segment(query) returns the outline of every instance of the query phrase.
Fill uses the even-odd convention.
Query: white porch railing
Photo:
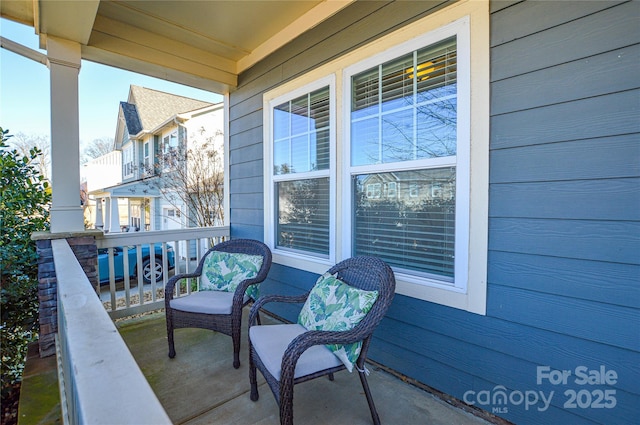
[[[112,321],[93,291],[87,277],[66,240],[60,239],[51,241],[58,285],[57,297],[58,332],[56,343],[63,420],[65,424],[171,424],[170,419],[150,387]]]
[[[96,289],[105,303],[110,317],[113,319],[155,310],[164,307],[164,288],[171,275],[192,271],[196,268],[199,260],[209,247],[229,238],[229,227],[204,227],[172,230],[107,234],[96,239],[96,244],[102,258],[102,265],[109,270],[101,270],[99,261],[98,268],[98,276],[108,277],[108,283],[100,285]],[[161,264],[162,278],[157,282],[153,279],[145,283],[143,276],[143,264],[147,259],[152,270]],[[135,273],[131,274],[126,272],[121,280],[115,280],[116,261],[121,262],[124,271],[128,270],[134,264]],[[172,248],[176,266],[170,270],[168,246]],[[114,247],[121,247],[122,251],[116,259]],[[143,256],[143,246],[148,246],[147,256]],[[184,289],[189,292],[189,286]]]

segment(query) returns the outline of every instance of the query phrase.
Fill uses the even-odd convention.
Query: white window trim
[[[344,167],[343,178],[350,180],[355,175],[408,170],[420,170],[452,166],[456,167],[455,269],[454,273],[455,279],[452,283],[447,279],[427,278],[405,273],[396,272],[396,277],[411,284],[426,285],[456,292],[466,293],[468,277],[468,253],[469,227],[469,213],[468,196],[470,189],[469,158],[469,143],[470,111],[468,99],[470,75],[469,26],[469,17],[464,17],[447,25],[400,44],[391,49],[368,58],[345,69],[343,74],[344,95],[343,100],[344,125],[343,148]],[[457,85],[458,89],[457,104],[457,151],[456,156],[390,163],[350,166],[351,145],[350,130],[351,80],[352,76],[441,41],[452,36],[457,36]],[[353,197],[351,185],[344,185],[343,190],[343,218],[344,228],[353,229],[351,204]],[[342,243],[346,252],[352,252],[352,232],[344,232]],[[462,197],[457,194],[467,194]]]
[[[336,140],[336,116],[335,75],[330,75],[289,91],[285,90],[274,90],[265,95],[263,99],[264,139],[264,191],[265,195],[264,216],[265,242],[272,250],[273,261],[284,265],[322,273],[335,262],[335,243],[336,235],[335,228],[336,188],[335,180],[336,158],[335,152]],[[288,101],[327,86],[329,86],[330,115],[329,120],[330,133],[329,150],[329,169],[311,173],[295,173],[296,180],[310,178],[329,177],[330,200],[329,205],[330,216],[329,225],[329,256],[316,256],[311,253],[307,254],[278,249],[276,245],[275,222],[276,218],[275,211],[276,204],[274,183],[278,181],[286,181],[291,180],[289,174],[286,179],[273,175],[272,111],[274,107]]]
[[[459,89],[459,93],[471,93],[469,107],[470,133],[467,138],[471,142],[470,157],[464,158],[458,153],[457,162],[466,161],[469,165],[465,170],[472,170],[473,179],[458,173],[458,180],[466,179],[468,186],[466,190],[457,186],[456,191],[467,190],[470,194],[465,209],[468,232],[460,237],[456,231],[456,244],[460,243],[458,237],[469,238],[462,243],[468,247],[468,262],[464,271],[456,270],[456,276],[467,275],[466,285],[462,288],[426,283],[412,276],[396,273],[396,293],[480,314],[486,315],[488,239],[489,140],[490,74],[489,1],[463,0],[417,21],[324,65],[318,67],[295,80],[286,83],[265,94],[263,100],[264,111],[265,207],[265,240],[268,244],[273,241],[273,220],[271,166],[270,101],[280,96],[288,96],[294,93],[304,94],[308,85],[325,78],[335,78],[335,90],[331,96],[341,100],[335,104],[335,118],[336,143],[331,145],[332,170],[335,162],[334,148],[339,166],[335,170],[335,181],[331,180],[331,190],[341,194],[332,204],[331,211],[335,218],[335,228],[344,229],[342,237],[330,245],[330,262],[312,258],[296,257],[274,252],[273,262],[319,274],[327,270],[327,266],[351,256],[350,217],[337,213],[350,208],[350,197],[344,194],[350,191],[350,179],[345,162],[349,159],[346,132],[348,108],[344,103],[349,94],[344,82],[344,71],[372,57],[380,55],[414,39],[437,33],[459,19],[468,19],[470,35],[466,49],[469,56],[470,72],[469,87]],[[385,164],[375,167],[375,172],[384,172]]]

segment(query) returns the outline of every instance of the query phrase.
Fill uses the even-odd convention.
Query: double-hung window
[[[459,49],[464,50],[464,26],[452,26],[447,29],[413,40],[374,58],[366,60],[346,69],[344,77],[346,88],[345,109],[348,114],[347,128],[348,166],[345,175],[350,183],[344,186],[350,211],[344,222],[350,223],[349,243],[353,255],[374,255],[382,258],[397,271],[413,280],[465,289],[467,238],[465,200],[468,196],[468,132],[464,129],[468,124],[468,102],[460,101],[459,90],[469,76],[468,58],[458,56]]]
[[[302,89],[274,99],[269,103],[270,119],[269,151],[270,165],[269,169],[271,185],[268,189],[272,200],[270,207],[272,211],[270,227],[273,231],[270,239],[274,249],[286,255],[302,255],[326,259],[330,257],[332,235],[331,228],[331,215],[332,201],[331,178],[332,164],[331,157],[333,138],[332,85],[330,80],[325,79]]]
[[[162,147],[163,155],[163,167],[165,171],[175,168],[178,162],[178,149],[179,145],[178,140],[178,131],[174,131],[163,138],[163,143]]]
[[[274,250],[274,262],[321,274],[328,265],[352,256],[371,255],[384,259],[395,271],[397,293],[482,314],[486,312],[486,284],[488,205],[489,87],[489,14],[486,2],[457,3],[321,66],[264,94],[265,140],[265,239]]]
[[[133,177],[134,173],[134,147],[132,143],[131,143],[122,150],[122,156],[123,178],[128,178]]]
[[[150,143],[149,141],[145,141],[143,145],[143,155],[144,161],[143,165],[144,169],[143,168],[144,175],[149,175],[153,174],[151,158],[150,151]]]

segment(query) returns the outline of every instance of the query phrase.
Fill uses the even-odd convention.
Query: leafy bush
[[[0,299],[2,307],[0,331],[2,343],[1,348],[1,385],[3,398],[20,379],[23,371],[27,344],[37,338],[38,325],[37,321],[38,307],[37,288],[38,284],[37,255],[35,244],[31,239],[32,232],[49,230],[49,206],[51,198],[51,192],[48,184],[40,174],[34,164],[41,152],[36,148],[31,149],[27,155],[23,155],[7,146],[7,140],[12,136],[0,127],[0,180],[2,189],[0,193],[0,270],[1,280]]]

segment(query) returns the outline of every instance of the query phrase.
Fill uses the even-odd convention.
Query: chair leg
[[[380,419],[376,409],[374,403],[369,387],[366,376],[366,374],[363,370],[362,372],[358,371],[359,376],[365,393],[374,425],[380,425]]]
[[[240,366],[239,354],[240,350],[240,333],[238,329],[237,336],[235,331],[233,332],[234,334],[232,340],[233,338],[233,367],[237,370]]]
[[[293,425],[293,396],[288,401],[285,399],[281,399],[279,407],[280,413],[280,425]]]
[[[257,385],[257,377],[256,368],[251,352],[251,348],[250,346],[249,363],[249,375],[251,391],[250,392],[250,398],[252,401],[256,401],[259,399],[259,395]]]
[[[169,321],[168,320],[167,326],[168,346],[169,350],[168,354],[169,358],[174,358],[176,354],[174,342],[174,334],[173,323],[169,323]]]
[[[330,381],[334,381],[334,375],[335,374],[331,373],[327,375],[329,376],[328,377]]]
[[[278,402],[279,406],[280,420],[280,425],[293,425],[293,410],[294,388],[294,368],[290,365],[286,365],[281,372],[281,374],[278,391],[280,396]]]

